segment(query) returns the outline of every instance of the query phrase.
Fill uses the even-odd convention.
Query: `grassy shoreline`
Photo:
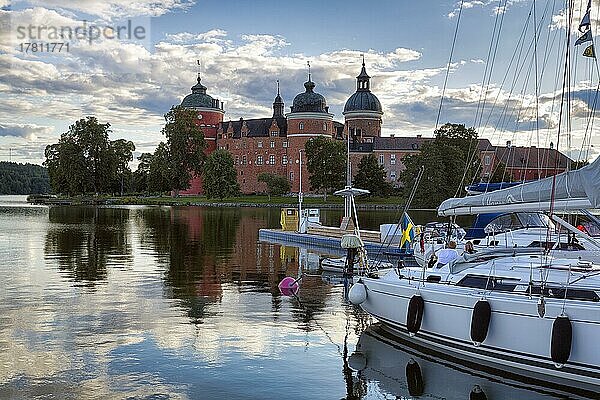
[[[229,207],[297,207],[297,198],[292,196],[273,196],[269,197],[265,195],[250,195],[223,199],[212,199],[202,196],[182,196],[178,197],[164,196],[125,196],[121,197],[105,196],[90,196],[60,197],[46,202],[46,204],[77,205],[153,205],[176,206],[206,206]],[[357,199],[357,208],[364,209],[400,209],[404,207],[404,200],[399,197],[380,198],[376,197],[362,197]],[[304,197],[303,206],[308,207],[331,208],[343,208],[344,204],[342,197],[330,195],[326,200],[321,196]]]

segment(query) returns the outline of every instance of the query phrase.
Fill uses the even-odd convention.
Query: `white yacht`
[[[392,268],[361,277],[351,288],[348,298],[401,337],[424,347],[494,368],[585,390],[600,394],[600,264],[577,257],[567,258],[554,256],[552,252],[540,247],[494,247],[463,255],[444,265]],[[552,213],[582,208],[600,209],[600,157],[591,164],[581,169],[560,174],[553,177],[481,195],[446,200],[438,209],[438,214],[442,216],[489,212],[488,207],[500,212],[509,209],[517,211],[548,210],[554,221],[559,219]],[[592,246],[598,246],[597,241],[563,221],[563,225]]]

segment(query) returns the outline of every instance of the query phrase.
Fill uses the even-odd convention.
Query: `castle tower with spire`
[[[383,113],[381,104],[378,98],[370,90],[370,77],[366,71],[364,56],[363,54],[361,73],[356,77],[357,81],[356,92],[346,101],[343,113],[345,120],[344,132],[346,136],[349,133],[354,142],[372,142],[372,137],[381,137],[381,133],[382,117]]]
[[[314,91],[316,85],[312,80],[310,65],[308,62],[308,80],[304,84],[305,92],[299,94],[295,96],[291,110],[286,116],[288,129],[287,134],[288,136],[290,157],[293,162],[289,169],[288,178],[291,184],[292,192],[298,192],[300,189],[300,150],[304,150],[306,142],[312,138],[321,136],[335,139],[336,129],[333,119],[334,115],[330,113],[324,96]],[[303,153],[302,162],[302,192],[309,192],[309,176],[306,166],[306,155]]]
[[[207,87],[201,83],[200,73],[197,74],[197,82],[191,89],[192,93],[187,95],[181,103],[181,106],[196,111],[197,115],[196,124],[201,128],[205,138],[207,146],[205,152],[208,155],[217,149],[217,131],[223,120],[224,112],[223,107],[223,103],[207,94]],[[201,176],[193,176],[189,189],[179,192],[183,195],[196,195],[203,194]]]

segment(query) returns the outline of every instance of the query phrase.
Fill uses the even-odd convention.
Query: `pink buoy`
[[[297,280],[292,277],[285,277],[279,284],[278,286],[280,291],[282,295],[286,296],[290,296],[294,295],[298,292],[299,288],[298,280]]]

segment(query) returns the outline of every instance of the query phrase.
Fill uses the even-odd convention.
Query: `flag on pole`
[[[592,40],[592,32],[591,30],[587,30],[583,35],[576,40],[575,44],[576,46],[578,45]]]
[[[414,225],[407,213],[404,213],[401,223],[402,237],[401,236],[400,248],[404,247],[406,243],[409,247],[415,237],[415,230]]]
[[[596,58],[595,54],[594,45],[592,44],[585,49],[583,53],[583,56],[587,57]]]
[[[586,12],[583,17],[579,26],[578,30],[582,33],[589,29],[591,25],[590,20],[591,4],[591,0],[589,0],[588,3],[587,7]]]

